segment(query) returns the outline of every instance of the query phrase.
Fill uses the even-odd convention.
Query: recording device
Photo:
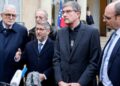
[[[18,69],[15,73],[10,83],[11,86],[19,86],[21,80],[25,75],[26,71],[27,73],[27,68],[25,64],[23,70]]]
[[[26,81],[26,85],[24,86],[42,86],[41,83],[39,72],[35,71],[28,73]]]

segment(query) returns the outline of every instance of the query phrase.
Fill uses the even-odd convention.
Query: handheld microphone
[[[11,86],[19,86],[21,79],[24,77],[26,72],[27,72],[27,68],[25,64],[24,67],[22,70],[18,69],[15,73],[10,83]]]
[[[10,83],[11,86],[19,86],[21,78],[23,77],[21,77],[22,75],[22,71],[21,70],[17,70],[14,75]]]
[[[27,68],[25,64],[24,67],[22,70],[22,79],[24,77],[26,72],[27,72]]]

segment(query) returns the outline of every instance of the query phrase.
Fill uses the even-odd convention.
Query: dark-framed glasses
[[[35,16],[36,20],[38,18],[41,20],[45,20],[45,17],[39,16]]]
[[[74,10],[63,10],[62,13],[63,14],[67,13],[68,14],[72,12],[77,12]]]
[[[5,13],[3,14],[7,17],[16,17],[18,15],[15,14]]]

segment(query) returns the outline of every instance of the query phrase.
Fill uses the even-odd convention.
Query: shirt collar
[[[44,45],[46,43],[47,39],[45,39],[45,40],[41,42],[41,41],[38,40],[38,44],[42,43]]]
[[[2,20],[2,23],[3,27],[7,29],[8,27],[7,28],[5,24]],[[12,29],[13,24],[8,28]]]
[[[116,32],[116,33],[120,38],[120,27]]]

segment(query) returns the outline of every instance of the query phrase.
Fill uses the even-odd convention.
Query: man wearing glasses
[[[14,59],[15,54],[19,48],[19,50],[23,50],[25,45],[27,41],[27,29],[24,27],[20,25],[15,22],[16,16],[17,18],[16,10],[15,6],[11,5],[5,5],[3,10],[1,14],[0,13],[2,20],[0,22],[0,82],[3,82],[10,83],[10,81],[12,78],[16,70],[17,68],[18,70],[18,66],[15,60]]]
[[[90,26],[84,24],[80,22],[81,9],[78,3],[74,1],[69,1],[63,5],[63,15],[65,22],[66,23],[68,27],[65,28],[58,31],[56,40],[55,45],[54,55],[53,59],[53,63],[55,74],[55,76],[58,86],[96,86],[96,77],[97,65],[100,53],[100,43],[98,30]]]
[[[107,7],[105,9],[103,20],[106,24],[107,28],[111,28],[111,29],[115,30],[110,37],[110,38],[106,44],[104,48],[101,56],[101,60],[99,66],[100,64],[99,71],[99,75],[100,75],[99,77],[100,81],[99,86],[120,86],[120,2],[119,0],[114,2],[113,2],[107,5]]]
[[[48,22],[49,25],[48,18],[48,13],[46,11],[42,9],[38,9],[37,11],[36,9],[35,16],[35,23],[38,24],[42,23],[43,22]],[[29,31],[29,41],[36,39],[35,32],[35,27],[34,27],[30,30]],[[55,39],[56,32],[52,29],[54,28],[50,28],[50,32],[49,36],[52,40],[56,40]]]

